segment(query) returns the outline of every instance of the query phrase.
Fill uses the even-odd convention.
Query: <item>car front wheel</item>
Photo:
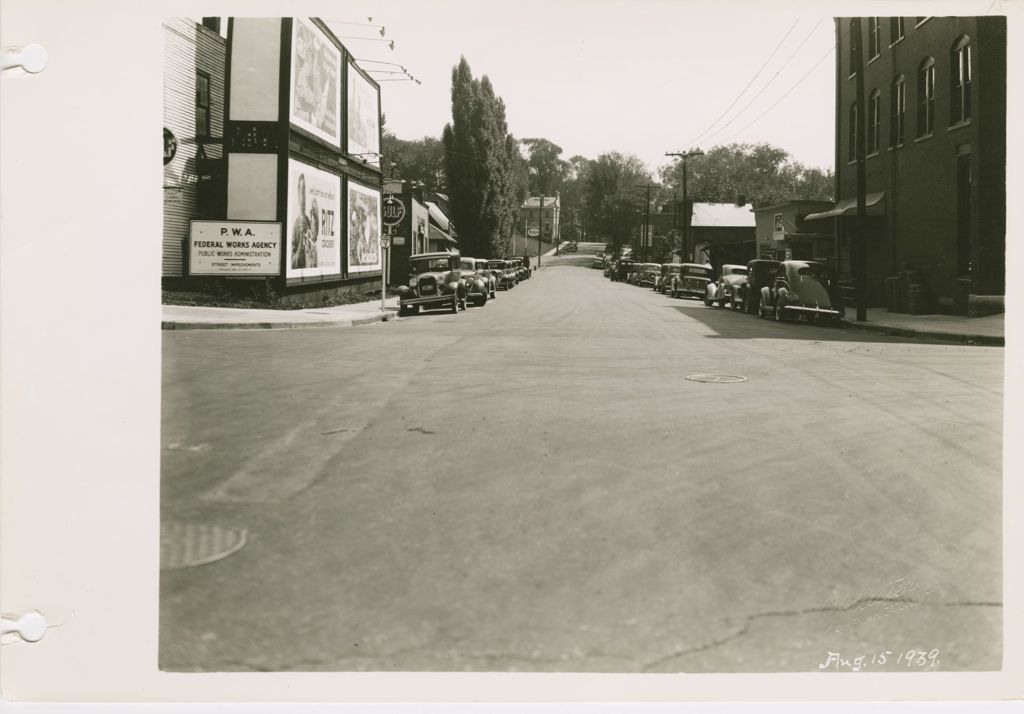
[[[774,318],[776,322],[784,322],[784,308],[781,299],[778,299],[775,304],[774,309]]]

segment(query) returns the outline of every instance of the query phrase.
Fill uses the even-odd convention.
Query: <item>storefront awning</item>
[[[452,236],[438,227],[432,222],[428,225],[428,240],[443,241],[454,245],[458,243]]]
[[[836,206],[829,210],[824,212],[808,214],[803,220],[814,220],[838,217],[846,215],[855,215],[857,208],[857,201],[855,197],[839,201]],[[884,200],[885,195],[884,192],[867,194],[865,198],[865,204],[867,215],[882,215],[885,213]]]

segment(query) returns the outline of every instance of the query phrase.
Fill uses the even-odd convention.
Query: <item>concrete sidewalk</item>
[[[846,321],[850,327],[874,333],[960,342],[970,344],[1004,346],[1004,314],[1000,314],[976,318],[936,314],[916,315],[889,312],[884,308],[867,308],[867,322],[856,322],[856,309],[847,308]]]
[[[392,297],[385,300],[386,310],[382,311],[380,299],[361,303],[299,310],[248,309],[170,305],[162,305],[162,329],[170,330],[193,329],[286,329],[316,327],[341,327],[370,324],[395,318],[398,308],[398,297]]]

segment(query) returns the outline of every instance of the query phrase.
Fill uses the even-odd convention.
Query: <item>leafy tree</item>
[[[515,172],[516,143],[508,133],[504,101],[496,96],[488,78],[474,79],[467,60],[463,56],[452,71],[452,122],[446,125],[442,136],[452,215],[463,252],[484,257],[503,254],[507,248],[518,205],[517,201],[519,189]]]
[[[386,175],[415,183],[421,183],[426,190],[436,192],[447,193],[447,183],[444,160],[444,146],[438,138],[428,136],[417,140],[402,140],[388,130],[383,135],[383,151],[384,159],[389,169]]]
[[[733,202],[741,199],[758,207],[782,202],[792,199],[832,199],[832,173],[808,167],[796,162],[785,150],[766,144],[733,144],[712,147],[705,155],[689,158],[687,184],[689,200],[712,202]],[[683,163],[677,160],[660,168],[661,178],[666,187],[681,192]]]
[[[649,182],[649,171],[638,157],[617,152],[611,152],[602,155],[588,164],[585,173],[583,202],[584,214],[589,233],[593,239],[608,241],[615,250],[626,243],[639,225],[643,199],[637,186]]]
[[[553,196],[561,187],[568,165],[560,156],[563,151],[561,147],[546,139],[540,138],[530,138],[521,140],[528,150],[528,166],[531,189],[546,196]]]

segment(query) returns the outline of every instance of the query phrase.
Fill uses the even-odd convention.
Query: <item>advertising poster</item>
[[[189,275],[276,276],[280,274],[281,238],[281,224],[273,222],[228,221],[214,221],[192,220],[190,238]]]
[[[288,183],[288,221],[286,278],[334,276],[341,274],[341,237],[339,221],[341,214],[341,180],[338,176],[319,170],[295,160],[289,160]]]
[[[318,28],[302,17],[293,20],[290,95],[290,119],[293,124],[341,148],[340,112],[341,53]]]
[[[348,69],[348,109],[348,145],[347,149],[349,154],[363,154],[368,163],[379,164],[380,139],[379,124],[379,97],[377,89],[350,63]]]
[[[348,268],[350,273],[370,272],[381,269],[381,250],[379,241],[381,236],[381,194],[379,190],[371,189],[349,180],[348,185],[348,212],[349,216],[348,233],[349,240],[348,251]]]

